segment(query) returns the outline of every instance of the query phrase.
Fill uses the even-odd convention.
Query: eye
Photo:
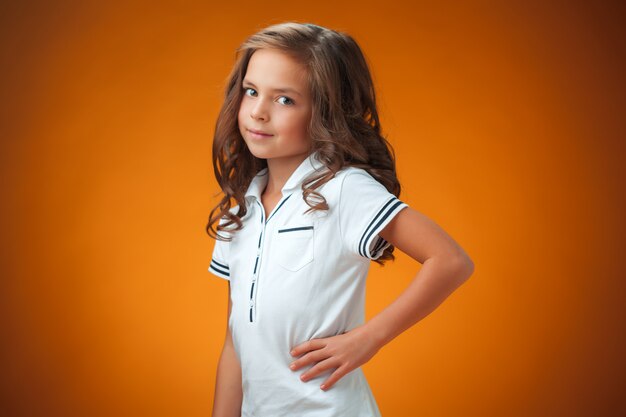
[[[280,99],[278,100],[285,99],[286,103],[285,102],[281,103],[287,105],[292,105],[294,104],[293,100],[285,96],[282,96],[278,98]]]
[[[242,88],[244,89],[244,94],[247,94],[248,90],[250,90],[256,93],[256,92],[253,88],[247,87]]]

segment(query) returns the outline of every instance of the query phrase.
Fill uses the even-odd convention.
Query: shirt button
[[[251,299],[250,303],[250,307],[253,307],[254,305],[254,303]]]

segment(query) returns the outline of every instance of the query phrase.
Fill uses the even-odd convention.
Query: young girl
[[[392,149],[381,133],[373,85],[365,58],[356,42],[349,35],[315,25],[290,22],[267,27],[246,40],[239,49],[236,62],[228,80],[224,103],[217,121],[213,146],[214,173],[225,196],[210,214],[207,232],[216,239],[209,271],[229,281],[227,332],[217,371],[213,416],[305,417],[310,416],[381,416],[361,368],[379,349],[432,311],[473,273],[473,263],[461,247],[433,222],[398,199],[400,192]],[[394,259],[395,246],[423,265],[413,283],[389,306],[365,324],[364,319],[365,282],[370,263]]]

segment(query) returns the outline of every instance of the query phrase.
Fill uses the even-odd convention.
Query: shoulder
[[[365,197],[375,197],[382,194],[387,194],[386,188],[364,169],[351,166],[343,168],[335,173],[334,177],[324,184],[320,190],[331,205],[336,204],[355,204]]]
[[[346,178],[355,174],[365,175],[370,176],[365,170],[359,168],[348,166],[341,169],[335,173],[333,177],[332,177],[319,188],[320,192],[322,192],[325,197],[329,197],[332,199],[339,196],[342,192]]]
[[[232,207],[228,210],[232,215],[236,215],[238,211],[239,207],[239,205],[234,205],[236,206]],[[225,215],[223,215],[220,221],[223,223],[227,221],[228,219],[229,218]]]
[[[352,166],[346,166],[337,171],[331,178],[317,189],[331,206],[341,204],[342,200],[348,204],[353,204],[353,201],[359,201],[365,197],[374,197],[388,193],[385,187],[380,183],[369,173],[364,169]]]
[[[357,167],[351,166],[347,166],[338,171],[335,175],[333,179],[335,181],[341,186],[346,182],[371,181],[376,181],[376,179],[369,174],[365,169]]]
[[[224,214],[220,219],[219,224],[221,228],[217,233],[223,237],[232,237],[233,233],[231,231],[235,229],[236,225],[235,223],[225,226],[225,224],[230,219]],[[232,215],[236,216],[239,206],[240,205],[236,205],[228,210]]]
[[[365,189],[385,187],[375,179],[369,172],[362,168],[350,166],[340,170],[341,176],[339,180],[341,184],[340,191],[343,194],[360,193]]]

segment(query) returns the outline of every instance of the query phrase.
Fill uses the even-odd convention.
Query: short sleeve
[[[409,205],[400,200],[366,171],[360,168],[347,173],[342,182],[339,201],[339,226],[342,240],[350,252],[374,260],[380,257],[384,251],[391,244],[377,235],[400,211]]]
[[[230,242],[217,239],[215,239],[215,243],[210,264],[208,271],[221,278],[228,280],[230,280],[229,260]],[[221,236],[226,236],[222,230],[217,233]]]

